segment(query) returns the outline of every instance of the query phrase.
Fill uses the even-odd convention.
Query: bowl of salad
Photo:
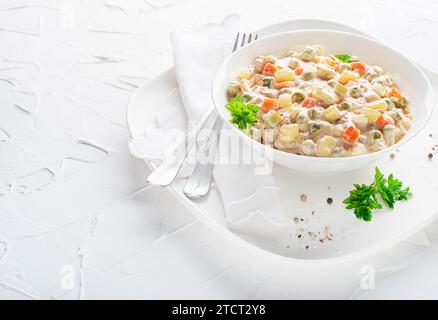
[[[217,70],[212,87],[213,100],[217,111],[229,129],[255,151],[264,155],[281,165],[294,169],[312,171],[349,171],[368,164],[417,136],[429,120],[433,106],[433,91],[427,77],[416,64],[395,50],[378,41],[366,37],[343,32],[323,30],[304,30],[277,34],[260,39],[238,50],[227,58]]]

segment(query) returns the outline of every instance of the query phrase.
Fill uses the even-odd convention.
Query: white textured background
[[[307,276],[303,276],[303,268],[283,265],[252,253],[214,234],[181,208],[165,189],[135,192],[143,186],[147,171],[144,165],[130,156],[127,149],[129,138],[125,117],[127,102],[138,85],[171,66],[172,62],[169,34],[179,28],[189,28],[209,22],[220,22],[227,13],[244,12],[249,23],[255,27],[291,18],[320,18],[346,23],[375,35],[434,70],[438,71],[437,49],[438,5],[435,1],[297,1],[275,0],[266,1],[136,0],[69,0],[0,0],[0,299],[198,298],[344,298],[361,296],[366,298],[409,297],[438,298],[438,246],[433,245],[435,225],[429,228],[429,238],[417,239],[423,246],[404,242],[383,255],[385,262],[392,258],[390,266],[377,256],[347,267],[333,266],[306,268]],[[363,293],[358,289],[360,273],[364,264],[372,264],[378,272],[376,288]]]

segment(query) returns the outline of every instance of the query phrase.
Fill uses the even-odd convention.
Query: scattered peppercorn
[[[390,156],[391,159],[394,159],[395,155],[394,153],[391,153]]]
[[[330,196],[328,199],[327,197],[327,202],[328,204],[332,204],[333,202],[333,200]]]
[[[433,154],[431,153],[428,154],[428,159],[432,159],[433,158]]]
[[[301,194],[300,197],[301,201],[304,202],[307,200],[307,196],[305,194]]]

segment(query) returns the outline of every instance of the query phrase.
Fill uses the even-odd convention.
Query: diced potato
[[[327,82],[327,83],[330,87],[334,88],[338,83],[336,80],[332,79]]]
[[[365,130],[368,124],[368,119],[366,115],[362,114],[353,114],[352,117],[352,121],[359,130]]]
[[[337,146],[337,139],[331,136],[325,136],[318,141],[320,142],[326,146],[332,149]]]
[[[358,78],[359,80],[359,74],[356,72],[348,70],[344,70],[341,74],[338,81],[342,84],[344,85],[350,81],[356,81]]]
[[[299,136],[299,129],[297,124],[285,124],[280,127],[279,134],[279,139],[281,143],[285,144],[289,144],[296,140]]]
[[[292,95],[287,93],[282,93],[284,94],[279,95],[278,100],[281,108],[284,108],[290,106],[292,103]]]
[[[259,142],[261,142],[262,130],[258,128],[254,127],[251,127],[250,130],[250,135],[252,138],[253,139]]]
[[[295,79],[296,75],[294,71],[289,68],[285,68],[277,71],[274,76],[277,82],[293,81]]]
[[[381,99],[367,103],[367,107],[372,109],[381,110],[387,110],[387,103],[382,99]]]
[[[406,129],[404,130],[409,130],[409,129],[411,126],[411,120],[409,118],[405,117],[399,124],[401,128]]]
[[[327,157],[331,155],[332,151],[336,146],[337,145],[337,141],[334,137],[328,136],[324,136],[317,142],[316,149],[316,155],[320,157]]]
[[[234,96],[241,92],[240,85],[240,83],[236,81],[231,81],[233,82],[230,82],[227,88],[227,92],[232,96]]]
[[[386,87],[382,84],[379,82],[374,82],[372,85],[371,90],[372,90],[377,93],[380,97],[382,97],[386,96],[387,92],[388,92],[387,87]]]
[[[267,145],[272,146],[274,142],[275,134],[274,129],[267,129],[267,128],[262,131],[262,143]]]
[[[364,144],[360,143],[356,143],[352,148],[351,153],[352,156],[355,156],[365,154],[367,153],[367,150]]]
[[[332,151],[332,152],[331,156],[336,157],[345,157],[349,155],[348,152],[348,151],[345,147],[341,146],[337,147],[335,147]]]
[[[290,115],[290,119],[294,121],[302,109],[302,108],[299,104],[295,104],[291,106],[287,109],[287,111]]]
[[[298,125],[299,125],[299,130],[302,132],[307,132],[308,130],[308,123],[309,121],[308,112],[307,108],[302,108],[297,116],[295,120]]]
[[[263,67],[263,56],[256,56],[258,57],[254,58],[253,63],[254,66],[256,71],[258,72],[262,72],[261,71]]]
[[[383,136],[387,146],[390,146],[396,143],[395,139],[397,134],[400,129],[390,124],[387,124],[383,129]]]
[[[316,148],[316,155],[319,157],[330,157],[330,154],[331,156],[333,150],[325,146],[319,145],[317,143]]]
[[[384,98],[382,99],[386,102],[387,106],[387,110],[393,110],[395,107],[395,103],[389,98]]]
[[[253,74],[253,70],[249,69],[250,68],[246,68],[242,70],[237,74],[237,78],[240,80],[244,79],[248,79],[249,80]]]
[[[243,78],[240,82],[240,88],[242,92],[242,93],[246,93],[246,92],[250,91],[251,87],[251,83],[250,80],[244,79]]]
[[[339,100],[337,96],[333,91],[332,89],[327,89],[320,87],[316,86],[312,88],[312,93],[313,97],[323,101],[323,103],[327,105],[336,103]]]
[[[341,71],[347,70],[351,70],[351,65],[348,63],[344,63],[346,62],[342,63],[341,63],[339,67]]]
[[[334,91],[339,95],[343,97],[347,95],[348,93],[348,88],[343,85],[339,83],[336,83],[334,87]]]
[[[397,143],[399,141],[405,136],[406,132],[407,129],[403,128],[405,127],[402,127],[396,132],[395,141]]]
[[[380,99],[381,98],[376,92],[372,91],[367,91],[369,92],[366,92],[364,96],[366,101],[369,102],[375,101]]]
[[[317,76],[322,79],[327,80],[329,80],[333,78],[336,74],[336,72],[328,66],[324,64],[320,63],[317,66]]]
[[[304,49],[298,56],[301,60],[306,61],[310,61],[315,60],[317,52],[317,49],[311,46],[306,46]]]
[[[364,110],[364,114],[368,119],[369,122],[376,122],[380,115],[380,112],[378,110],[369,108],[365,108]]]
[[[273,110],[270,110],[269,112],[263,115],[263,119],[266,124],[272,128],[275,128],[280,123],[282,119],[280,114],[277,112]]]
[[[337,120],[341,117],[341,113],[337,107],[336,105],[332,105],[323,111],[323,119],[329,122],[333,122]]]

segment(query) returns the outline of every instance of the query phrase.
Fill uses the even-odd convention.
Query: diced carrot
[[[359,138],[360,135],[360,131],[354,127],[352,126],[350,126],[346,128],[342,134],[342,138],[344,142],[351,146],[355,144]]]
[[[261,109],[263,113],[266,113],[271,110],[276,110],[280,108],[280,105],[278,101],[274,99],[268,98],[266,98],[263,103]]]
[[[365,75],[366,71],[366,67],[364,63],[360,62],[351,62],[351,68],[353,71],[357,71],[361,76]]]
[[[289,88],[294,86],[294,83],[291,81],[286,81],[284,82],[278,82],[274,84],[274,87],[277,89]]]
[[[387,125],[390,124],[394,124],[394,120],[392,118],[388,117],[385,117],[382,113],[382,115],[380,115],[376,122],[379,128],[382,129]]]
[[[277,66],[269,62],[264,65],[262,70],[262,74],[268,76],[273,76],[278,69],[278,67]]]
[[[313,98],[307,98],[303,100],[302,105],[304,107],[310,108],[316,105],[317,105],[317,100]]]
[[[303,73],[304,69],[302,67],[298,67],[294,70],[296,75],[301,75]]]
[[[399,90],[394,87],[392,87],[390,91],[387,95],[389,97],[394,97],[398,99],[400,99],[402,97],[399,91]]]

